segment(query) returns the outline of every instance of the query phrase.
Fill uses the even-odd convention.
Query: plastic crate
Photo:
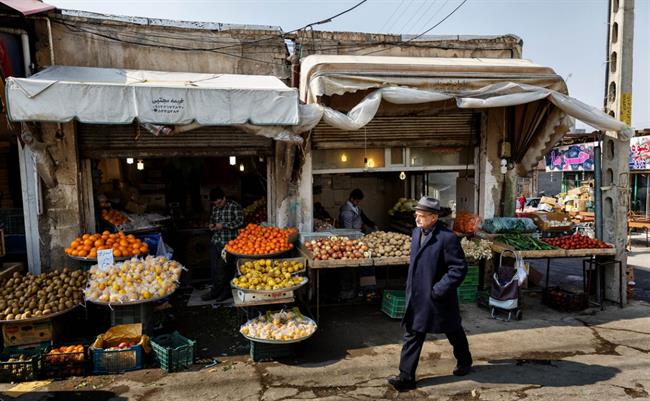
[[[286,344],[269,344],[251,341],[250,342],[250,356],[252,360],[256,362],[273,360],[281,358],[287,358],[295,356],[294,343]]]
[[[580,311],[586,308],[588,304],[586,295],[583,293],[577,293],[563,289],[559,287],[552,287],[545,289],[542,295],[542,302],[546,305],[554,309],[565,312],[573,312]]]
[[[458,288],[457,293],[459,303],[467,303],[474,302],[476,301],[477,293],[477,288],[474,286],[470,288]]]
[[[83,351],[79,352],[72,352],[57,354],[49,354],[49,350],[42,355],[42,376],[46,378],[62,378],[74,376],[85,376],[90,370],[90,359],[87,344],[83,344]],[[70,345],[77,345],[75,344],[67,344]]]
[[[90,348],[91,350],[93,363],[93,374],[99,374],[119,373],[121,372],[141,369],[142,365],[142,356],[143,350],[141,345],[136,345],[127,349],[121,350],[106,350],[99,348]]]
[[[41,370],[41,355],[48,343],[44,343],[33,347],[5,349],[0,356],[0,382],[15,382],[36,380],[40,376]],[[23,357],[25,360],[8,361],[10,359],[15,359]]]
[[[404,315],[406,310],[405,299],[405,290],[384,290],[382,297],[382,304],[381,308],[382,312],[386,313],[390,317],[396,319],[401,319]]]
[[[120,306],[113,305],[111,312],[111,325],[114,326],[123,324],[142,323],[142,330],[143,334],[151,335],[153,328],[153,323],[152,319],[153,309],[153,304],[149,302],[134,305]]]
[[[0,227],[4,229],[5,234],[12,235],[25,235],[25,223],[24,218],[23,209],[18,209],[12,208],[8,209],[4,208],[0,210]]]
[[[154,360],[159,364],[160,368],[168,372],[174,372],[189,368],[194,362],[194,358],[196,346],[196,341],[190,340],[184,337],[177,332],[156,337],[152,339],[151,344],[153,351]]]

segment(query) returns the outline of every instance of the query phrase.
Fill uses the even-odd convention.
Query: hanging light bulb
[[[259,156],[259,162],[264,162],[264,157],[263,156]]]
[[[341,162],[347,162],[348,158],[347,159],[347,155],[346,153],[342,153],[340,158]]]
[[[243,163],[241,163],[239,167],[239,170],[242,172],[244,172],[245,168]]]
[[[143,160],[138,160],[137,165],[137,170],[144,170],[144,164]]]
[[[236,156],[230,156],[229,159],[229,164],[232,166],[236,165]]]
[[[129,157],[129,158],[126,159],[126,163],[130,165],[134,163],[134,159]]]
[[[406,175],[404,171],[401,171],[399,175],[400,180],[404,180],[406,179]]]
[[[367,164],[368,167],[370,168],[374,168],[375,166],[375,162],[373,158],[369,158]]]

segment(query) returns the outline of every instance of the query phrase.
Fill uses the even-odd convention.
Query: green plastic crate
[[[401,319],[404,315],[406,310],[405,299],[405,290],[384,290],[382,297],[382,304],[381,308],[382,312],[386,313],[390,317],[396,319]]]
[[[460,288],[457,290],[458,298],[459,303],[469,303],[477,301],[476,300],[477,294],[477,290],[476,286],[471,288]]]
[[[161,368],[168,372],[174,372],[189,368],[194,362],[194,358],[196,345],[196,341],[190,340],[184,337],[177,332],[171,334],[161,335],[154,338],[151,342],[154,358]]]
[[[254,362],[275,360],[281,358],[295,357],[295,349],[293,343],[285,344],[270,344],[252,341],[250,341],[250,357]]]

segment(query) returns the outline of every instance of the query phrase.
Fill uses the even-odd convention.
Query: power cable
[[[366,53],[360,55],[368,55],[373,54],[391,49],[391,48],[399,46],[413,41],[423,36],[441,24],[446,20],[465,4],[469,0],[463,0],[458,6],[437,23],[425,31],[414,37],[408,40],[397,43],[387,47]]]
[[[431,0],[428,7],[427,8],[424,12],[420,14],[418,18],[412,25],[412,27],[416,27],[425,15],[427,15],[431,9],[432,9],[435,4],[435,0]],[[432,15],[431,20],[433,17]]]
[[[406,11],[410,6],[413,1],[414,0],[409,0],[409,2],[406,6],[400,13],[393,23],[391,23],[387,28],[387,32],[390,32],[391,29],[394,22],[395,24],[396,23],[401,20],[402,17]]]
[[[422,16],[421,10],[422,11],[426,5],[426,1],[422,1],[419,8],[417,8],[417,9],[411,18],[407,19],[404,24],[400,30],[398,30],[398,33],[404,32],[407,27],[411,21],[414,17],[419,15]]]
[[[397,7],[389,17],[384,23],[379,30],[381,32],[383,32],[385,27],[387,27],[388,24],[395,15],[397,12],[405,2],[407,0],[401,0],[401,1]]]

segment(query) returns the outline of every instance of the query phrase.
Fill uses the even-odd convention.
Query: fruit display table
[[[612,256],[616,255],[616,249],[610,244],[611,248],[581,249],[564,249],[560,248],[549,250],[528,250],[516,251],[525,259],[546,259],[545,290],[549,287],[550,265],[551,258],[584,258],[587,262],[593,259],[597,256]],[[492,242],[491,248],[493,252],[500,254],[506,250],[513,250],[513,248],[498,242]],[[623,308],[622,297],[622,284],[619,289],[619,305]]]

